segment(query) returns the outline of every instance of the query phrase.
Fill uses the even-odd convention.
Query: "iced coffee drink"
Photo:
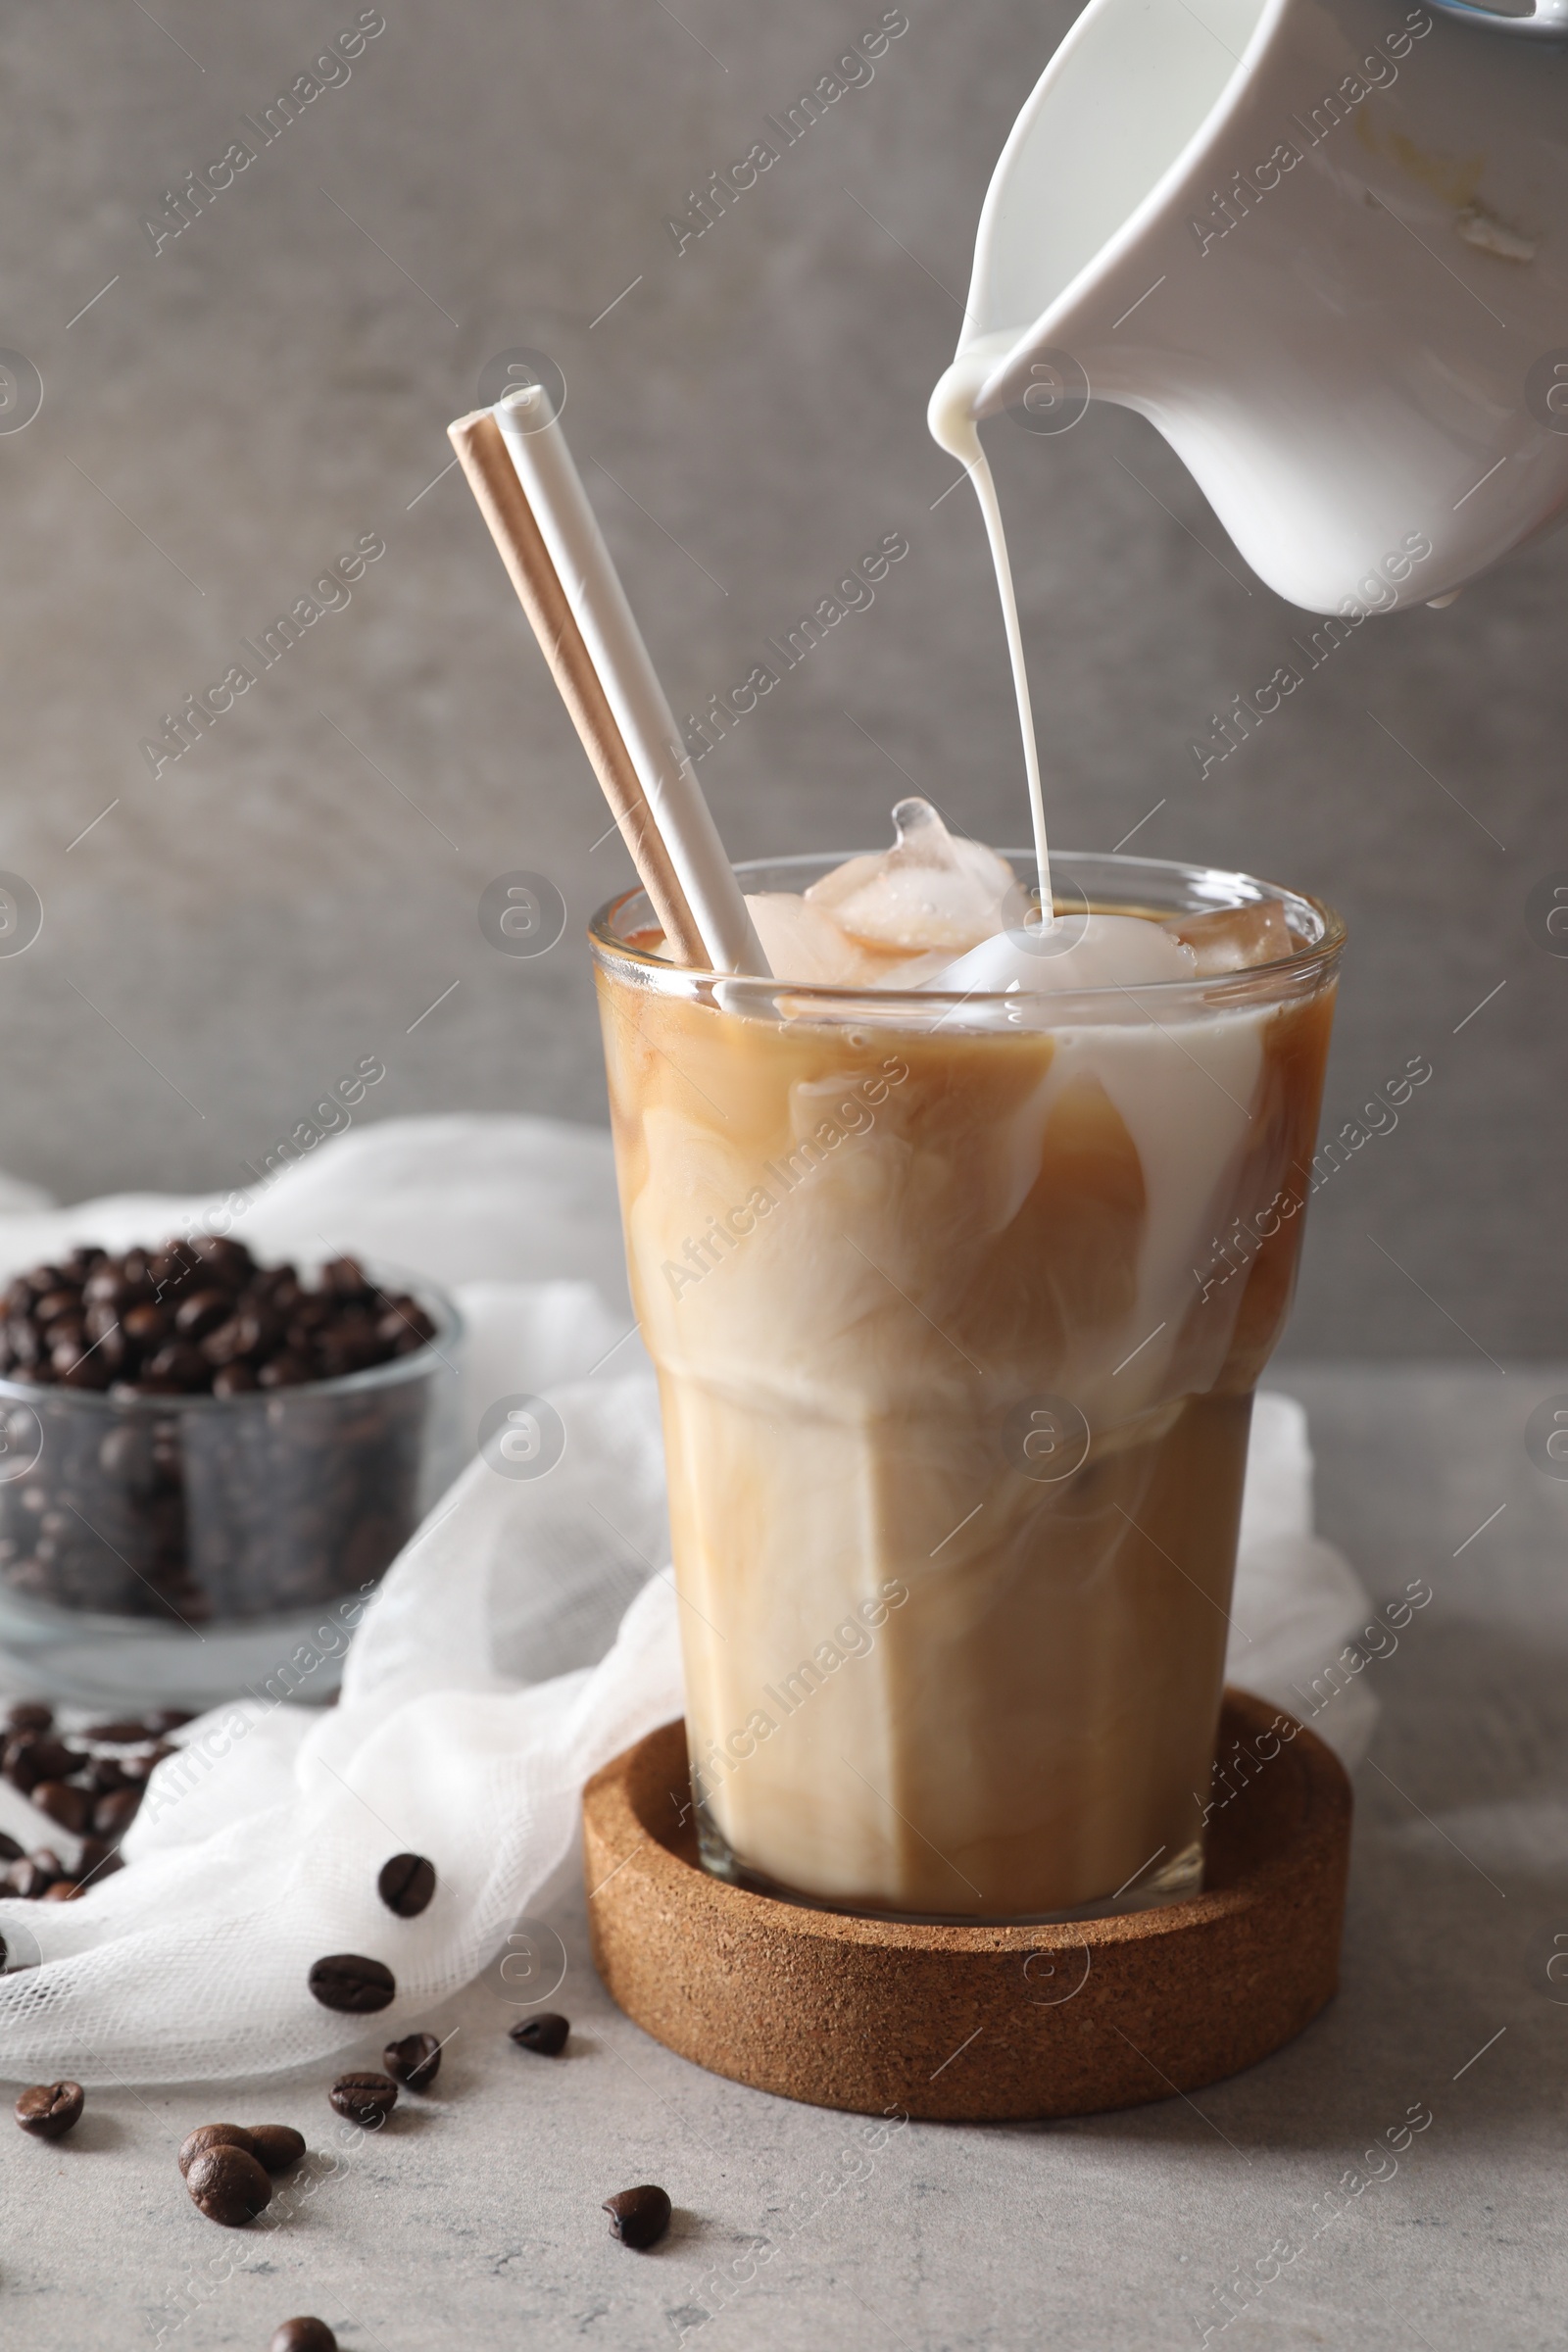
[[[1251,1394],[1285,1320],[1298,1253],[1342,929],[1318,903],[1239,876],[1129,858],[1057,858],[1054,925],[1044,930],[1015,863],[951,836],[933,810],[906,803],[894,852],[846,861],[799,860],[743,877],[773,978],[720,981],[668,964],[640,893],[606,910],[594,933],[622,1213],[636,1307],[661,1384],[694,1786],[708,1865],[753,1884],[826,1904],[938,1918],[1018,1920],[1180,1897],[1201,1883],[1200,1825],[1215,1738]]]

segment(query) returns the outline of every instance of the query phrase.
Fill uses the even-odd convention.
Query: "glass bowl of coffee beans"
[[[284,1696],[329,1697],[346,1639],[345,1613],[382,1575],[453,1467],[443,1439],[456,1406],[457,1307],[435,1288],[337,1255],[314,1270],[259,1263],[240,1241],[204,1234],[152,1249],[80,1249],[14,1278],[4,1295],[0,1336],[0,1647],[54,1694],[207,1702],[292,1669],[309,1682]],[[321,1651],[315,1669],[299,1664],[302,1649]]]

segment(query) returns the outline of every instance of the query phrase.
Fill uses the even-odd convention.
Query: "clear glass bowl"
[[[368,1369],[277,1391],[133,1398],[0,1378],[0,1656],[26,1690],[65,1697],[198,1704],[292,1677],[297,1687],[272,1695],[325,1699],[336,1687],[342,1651],[365,1599],[453,1473],[461,1318],[454,1301],[428,1284],[377,1267],[376,1287],[414,1295],[436,1327],[426,1347]]]

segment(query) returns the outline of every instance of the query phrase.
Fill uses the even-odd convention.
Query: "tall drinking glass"
[[[1247,876],[1137,858],[1066,856],[1054,860],[1060,924],[1035,950],[1057,953],[1089,907],[1180,921],[1200,952],[1196,977],[1129,988],[958,996],[715,978],[663,963],[654,917],[641,892],[613,902],[591,927],[633,1299],[660,1379],[687,1694],[687,1729],[705,1864],[741,1882],[835,1907],[967,1921],[1044,1918],[1180,1899],[1202,1883],[1201,1820],[1217,1724],[1252,1390],[1286,1320],[1298,1262],[1344,926],[1326,906]],[[743,869],[747,890],[800,891],[838,860],[810,857]]]

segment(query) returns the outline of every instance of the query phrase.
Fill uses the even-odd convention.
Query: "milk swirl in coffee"
[[[1290,1302],[1332,1008],[1332,956],[1313,960],[1283,895],[1207,876],[1161,905],[1115,901],[1130,860],[1052,890],[1043,800],[1000,516],[968,410],[977,363],[959,362],[932,413],[981,491],[1012,648],[1035,838],[1022,873],[914,799],[898,806],[894,848],[747,898],[774,981],[745,1000],[647,982],[601,953],[599,974],[622,1206],[636,1307],[661,1382],[694,1781],[710,1866],[819,1901],[938,1917],[1018,1918],[1180,1894],[1198,1884],[1252,1391]],[[1204,1289],[1197,1273],[1238,1217],[1266,1234],[1244,1282]]]

